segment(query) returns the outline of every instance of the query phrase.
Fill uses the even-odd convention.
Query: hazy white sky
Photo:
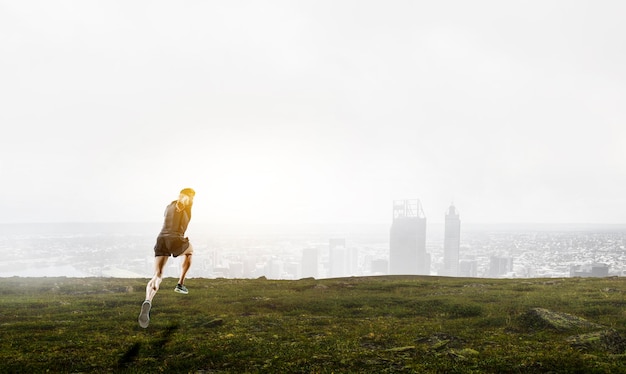
[[[419,198],[430,222],[442,222],[448,205],[454,201],[465,223],[528,222],[626,223],[626,1],[184,1],[0,1],[0,157],[0,222],[117,221],[160,221],[164,207],[185,186],[197,189],[193,220],[210,223],[391,222],[393,199]]]

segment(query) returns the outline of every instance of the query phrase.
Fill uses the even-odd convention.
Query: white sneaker
[[[141,307],[141,311],[138,319],[139,325],[143,328],[147,328],[149,324],[150,320],[149,314],[151,307],[151,303],[149,300],[145,300],[142,305]]]
[[[184,294],[188,294],[188,288],[187,290],[186,286],[179,284],[178,283],[174,290],[179,293]]]

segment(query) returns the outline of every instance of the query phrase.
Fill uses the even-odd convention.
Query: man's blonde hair
[[[180,191],[180,194],[182,194],[186,195],[190,197],[194,197],[195,195],[195,191],[191,188],[185,188]]]

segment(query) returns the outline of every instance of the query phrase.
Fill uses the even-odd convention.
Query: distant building
[[[273,257],[268,260],[265,266],[265,276],[270,279],[283,279],[284,265],[284,261],[277,257]]]
[[[299,275],[299,262],[290,261],[284,263],[283,273],[281,277],[281,279],[298,279]]]
[[[389,274],[411,274],[430,275],[430,255],[426,251],[426,219],[419,200],[399,200],[393,202],[393,221],[390,232],[390,241]]]
[[[460,241],[460,221],[459,214],[454,205],[451,205],[448,210],[445,217],[444,248],[443,268],[440,271],[440,275],[449,276],[453,276],[455,277],[459,275],[459,263]]]
[[[462,260],[459,264],[459,276],[464,277],[477,277],[478,271],[477,272],[478,266],[478,261],[474,260]]]
[[[370,273],[373,275],[384,275],[388,274],[389,263],[388,260],[384,259],[375,259],[371,261],[370,268]]]
[[[230,262],[229,265],[229,278],[243,278],[244,274],[244,263],[242,262]]]
[[[308,278],[310,277],[317,278],[318,276],[319,252],[317,248],[303,248],[301,267],[301,278]]]
[[[491,256],[490,258],[489,277],[500,277],[512,272],[513,270],[513,259],[510,257]]]
[[[570,269],[570,277],[607,277],[609,274],[609,265],[605,264],[599,264],[574,265]]]
[[[353,247],[347,249],[347,265],[346,272],[347,270],[346,276],[353,276],[362,275],[362,269],[360,265],[359,250],[358,248]]]
[[[243,277],[246,278],[251,278],[255,277],[255,273],[257,269],[257,259],[254,257],[244,257],[243,262],[244,267],[243,270]]]
[[[329,277],[341,277],[346,276],[347,270],[347,257],[346,244],[345,239],[329,239]]]

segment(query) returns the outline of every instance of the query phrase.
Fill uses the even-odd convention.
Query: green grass
[[[79,372],[287,373],[605,373],[626,372],[626,355],[621,352],[575,348],[566,339],[580,332],[530,328],[522,323],[522,316],[531,308],[539,307],[575,315],[610,328],[626,337],[626,289],[621,278],[524,279],[526,280],[389,276],[295,281],[264,280],[188,279],[189,295],[174,294],[175,279],[165,279],[154,301],[149,329],[139,328],[137,319],[147,279],[85,278],[0,278],[0,373]]]

